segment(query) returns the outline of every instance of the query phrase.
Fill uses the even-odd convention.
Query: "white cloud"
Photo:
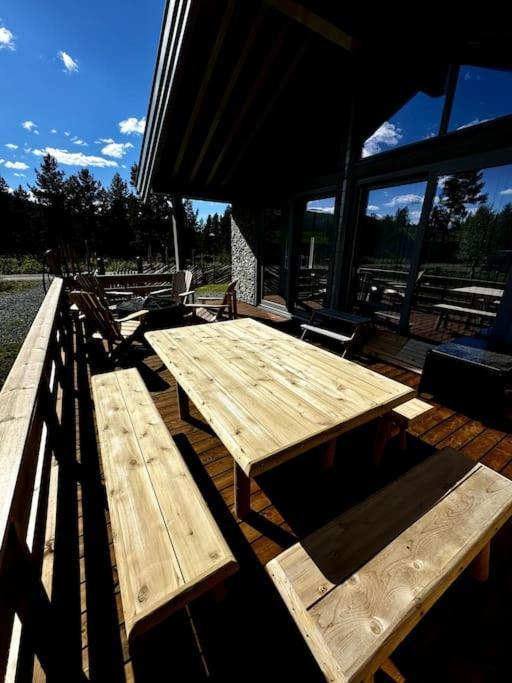
[[[386,121],[368,138],[364,144],[362,157],[365,157],[373,155],[383,151],[383,147],[391,147],[397,145],[403,137],[402,132],[398,125]]]
[[[67,137],[71,136],[70,135],[70,132],[69,131],[65,131],[64,135]]]
[[[501,193],[499,194],[507,196],[512,195],[512,188],[508,188],[499,192]]]
[[[63,51],[59,51],[58,56],[62,62],[64,66],[64,71],[69,73],[77,72],[79,70],[78,63],[67,53]]]
[[[128,119],[124,120],[119,123],[120,133],[129,135],[134,134],[139,135],[144,133],[146,122],[146,118],[137,119],[136,117],[129,117]]]
[[[420,220],[421,216],[421,211],[417,210],[414,210],[409,212],[409,219],[412,221],[417,222]]]
[[[4,159],[0,159],[0,165],[2,165],[3,164],[5,160]]]
[[[53,128],[50,132],[53,134],[56,134],[57,132],[57,130]]]
[[[330,206],[332,207],[310,207],[306,210],[309,212],[322,213],[330,214],[334,214],[334,206]]]
[[[27,146],[26,148],[25,146],[23,151],[26,153],[30,153],[32,148]]]
[[[38,126],[34,122],[30,120],[26,120],[21,124],[23,128],[30,132],[34,132],[34,133],[38,134],[37,130]]]
[[[100,138],[97,140],[95,140],[95,144],[109,144],[114,143],[114,140],[111,138]]]
[[[76,152],[49,147],[33,150],[33,154],[37,156],[44,156],[48,154],[52,155],[60,164],[71,166],[91,166],[103,168],[108,167],[116,167],[118,166],[117,162],[97,156],[87,155],[81,152]]]
[[[15,150],[18,149],[18,145],[12,143],[8,143],[4,145],[6,146],[4,147],[11,149],[11,150]]]
[[[459,130],[463,129],[489,121],[489,119],[480,119],[476,118],[471,121],[458,127],[457,130]]]
[[[394,207],[402,205],[402,206],[414,204],[423,204],[423,197],[419,195],[411,194],[405,194],[393,197],[390,201],[385,203],[384,206],[389,207]]]
[[[6,49],[15,50],[14,37],[13,33],[10,30],[3,26],[0,26],[0,49]]]
[[[14,162],[9,161],[5,162],[5,167],[10,169],[21,170],[25,170],[29,168],[30,167],[26,164],[22,162],[18,161]]]
[[[88,143],[80,139],[77,138],[73,140],[73,142],[75,145],[84,146],[88,146]]]
[[[103,147],[101,151],[104,155],[119,159],[126,155],[126,154],[130,148],[133,148],[133,144],[129,143],[116,143],[112,142]]]
[[[14,173],[13,175],[17,177],[26,177],[26,175],[22,173]]]
[[[378,211],[380,207],[376,205],[371,205],[371,204],[367,206],[367,211],[370,211],[375,212],[373,211]]]

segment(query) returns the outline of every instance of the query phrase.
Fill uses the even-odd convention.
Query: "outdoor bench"
[[[302,334],[300,339],[304,340],[307,334],[311,333],[328,338],[332,339],[340,343],[344,349],[341,357],[346,357],[347,352],[353,348],[357,340],[361,337],[364,330],[372,326],[372,319],[354,314],[327,308],[321,308],[313,311],[308,323],[301,324]],[[326,320],[332,323],[337,323],[345,327],[342,331],[319,326],[318,324],[318,318]]]
[[[266,568],[291,615],[328,681],[372,681],[376,671],[383,668],[400,681],[401,676],[388,657],[466,567],[472,564],[474,578],[486,580],[489,569],[489,544],[495,534],[512,515],[512,482],[494,471],[451,449],[446,449],[432,456],[400,478],[269,562]]]
[[[137,370],[129,369],[93,376],[92,383],[97,425],[126,630],[130,642],[203,593],[215,587],[236,571],[238,566],[186,465],[181,454],[170,435]]]
[[[463,315],[474,318],[496,318],[496,312],[470,308],[448,304],[436,304],[432,307],[439,312],[439,318],[435,329],[440,329],[442,323],[445,328],[449,314],[454,313],[459,315]]]

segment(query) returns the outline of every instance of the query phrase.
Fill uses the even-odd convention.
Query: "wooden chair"
[[[197,303],[185,303],[186,307],[192,310],[195,316],[200,318],[208,322],[215,322],[221,320],[225,317],[229,319],[237,319],[237,305],[236,286],[238,280],[233,280],[227,287],[223,297],[196,297]]]
[[[188,270],[183,271],[177,271],[172,276],[172,285],[169,287],[150,292],[150,296],[157,297],[160,295],[170,295],[175,303],[187,303],[190,298],[193,300],[194,295],[194,291],[190,289],[192,284],[193,273]]]
[[[114,318],[110,309],[97,294],[89,291],[71,291],[69,297],[71,302],[82,315],[84,321],[93,338],[99,338],[107,342],[110,355],[117,355],[138,338],[142,339],[143,323],[148,311],[143,309],[122,318]]]
[[[133,296],[133,292],[123,289],[118,291],[112,290],[106,292],[97,277],[91,273],[81,273],[75,275],[74,280],[79,290],[94,293],[101,299],[105,301],[106,305],[110,305],[112,309],[116,308],[116,304],[110,302],[129,299]]]
[[[129,643],[156,626],[171,614],[206,592],[221,586],[225,579],[237,571],[238,565],[187,466],[150,396],[138,371],[133,368],[94,376],[91,380],[112,531],[125,627]]]

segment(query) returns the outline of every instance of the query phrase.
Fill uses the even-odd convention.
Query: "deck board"
[[[319,451],[303,455],[255,479],[251,492],[252,515],[242,523],[236,519],[233,506],[233,470],[228,452],[210,430],[195,407],[191,406],[191,423],[181,421],[178,414],[174,380],[157,356],[136,357],[150,393],[240,565],[239,577],[232,579],[226,602],[217,604],[207,595],[167,622],[132,660],[126,643],[109,519],[100,485],[99,462],[95,450],[91,406],[77,401],[78,458],[87,470],[73,503],[77,505],[77,555],[79,584],[79,627],[82,645],[82,660],[91,680],[130,681],[158,680],[163,666],[173,665],[169,675],[177,680],[210,680],[232,680],[235,674],[233,652],[245,652],[248,641],[258,643],[258,656],[249,658],[254,679],[274,681],[293,678],[315,682],[324,680],[265,575],[263,565],[285,549],[437,449],[452,445],[512,479],[512,435],[440,404],[411,428],[410,451],[404,456],[392,450],[384,460],[382,474],[374,478],[364,457],[364,445],[369,435],[362,429],[342,439],[333,471],[327,475],[320,466]],[[497,670],[508,661],[508,643],[512,637],[506,606],[512,598],[512,586],[507,553],[512,534],[509,528],[498,537],[491,581],[485,597],[478,597],[477,607],[485,616],[480,627],[474,624],[471,631],[457,628],[460,623],[473,622],[470,582],[457,583],[398,650],[396,661],[410,680],[425,677],[434,680],[441,666],[451,680],[468,680],[468,669],[475,679],[488,679],[489,651]],[[416,388],[419,374],[383,361],[367,361],[372,370]],[[83,393],[90,378],[83,368],[78,374],[78,390]],[[288,322],[270,321],[295,333]],[[434,662],[429,647],[440,647]],[[94,371],[111,369],[97,364]]]

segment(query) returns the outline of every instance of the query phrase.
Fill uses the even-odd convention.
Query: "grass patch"
[[[21,346],[22,342],[11,342],[0,345],[0,388],[2,387]]]
[[[227,288],[227,283],[222,284],[216,284],[204,285],[194,289],[197,295],[215,294],[219,294],[223,295]]]
[[[15,293],[25,291],[33,288],[39,285],[39,281],[35,280],[0,280],[0,294],[5,293]]]

